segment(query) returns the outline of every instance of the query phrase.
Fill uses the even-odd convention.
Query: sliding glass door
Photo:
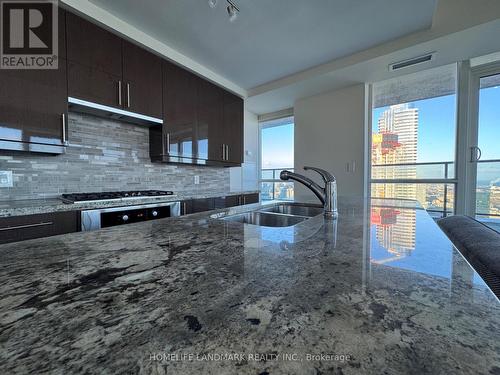
[[[371,198],[393,198],[417,200],[433,217],[440,218],[454,213],[456,183],[455,168],[457,93],[457,65],[453,64],[373,84],[373,100],[371,146]]]
[[[471,171],[470,175],[475,186],[471,189],[475,203],[475,215],[479,219],[500,227],[500,66],[492,66],[474,72],[472,85],[473,93],[473,114],[471,123],[472,131],[469,167]]]

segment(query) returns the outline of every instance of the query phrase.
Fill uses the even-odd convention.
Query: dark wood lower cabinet
[[[80,211],[70,211],[68,212],[62,212],[10,217],[0,218],[0,244],[31,239],[46,237],[55,235],[75,232],[80,231]]]
[[[183,215],[207,211],[215,209],[215,198],[208,198],[206,199],[197,199],[189,200],[181,202],[181,214]]]
[[[225,199],[225,207],[232,207],[237,206],[242,204],[241,201],[241,195],[233,195],[231,196],[226,196]]]
[[[252,194],[246,194],[242,196],[243,201],[242,204],[249,204],[258,203],[259,201],[259,193],[254,193]]]
[[[233,195],[213,198],[188,200],[181,202],[181,215],[184,215],[218,209],[233,207],[241,205],[250,204],[259,202],[259,193],[251,193],[253,194]]]

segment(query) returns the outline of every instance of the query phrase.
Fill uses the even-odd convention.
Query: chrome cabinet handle
[[[186,202],[183,202],[183,214],[185,215],[187,213],[187,209]]]
[[[222,160],[225,160],[225,146],[224,144],[220,145],[223,147],[221,147],[222,153]]]
[[[228,162],[229,158],[229,145],[226,145],[226,159]]]
[[[122,106],[122,82],[120,79],[118,82],[118,102],[119,106]]]
[[[127,83],[127,106],[129,109],[131,105],[130,96],[130,83]]]
[[[166,135],[167,149],[167,153],[170,154],[170,133],[167,133]]]
[[[246,202],[246,197],[244,194],[243,199],[243,203],[245,206]]]
[[[44,226],[53,225],[53,222],[41,222],[43,223],[29,224],[16,226],[3,228],[0,228],[0,231],[4,231],[22,229],[36,227]]]
[[[62,140],[63,144],[65,144],[67,143],[66,132],[66,117],[65,113],[62,113]]]

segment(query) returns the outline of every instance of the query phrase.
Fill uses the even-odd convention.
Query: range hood
[[[68,97],[68,108],[72,111],[90,114],[109,119],[118,120],[140,125],[151,126],[161,126],[163,123],[163,119],[153,117],[135,113],[112,107],[87,101],[71,97]]]

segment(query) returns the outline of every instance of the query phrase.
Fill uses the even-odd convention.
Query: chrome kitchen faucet
[[[329,172],[319,168],[304,166],[304,170],[312,170],[320,174],[325,183],[324,188],[319,185],[307,177],[296,173],[285,170],[281,171],[280,175],[280,179],[285,181],[290,180],[294,180],[301,183],[310,189],[318,198],[324,206],[324,215],[329,218],[338,218],[337,203],[337,193],[336,178]]]

